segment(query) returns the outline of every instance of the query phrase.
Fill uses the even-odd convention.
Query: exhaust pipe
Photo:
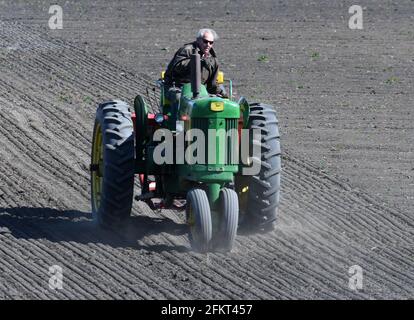
[[[191,77],[191,89],[193,94],[193,98],[198,98],[200,92],[201,82],[201,67],[200,56],[194,49],[193,52],[190,56]]]

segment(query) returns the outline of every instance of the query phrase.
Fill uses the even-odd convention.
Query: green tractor
[[[191,57],[191,83],[184,84],[181,89],[181,98],[177,101],[169,101],[165,95],[165,86],[162,78],[158,81],[161,89],[160,108],[161,112],[151,113],[143,97],[138,95],[134,100],[133,108],[124,102],[116,100],[103,103],[98,106],[93,134],[91,162],[91,199],[93,216],[101,226],[115,228],[123,225],[130,216],[134,194],[134,177],[138,178],[142,190],[134,199],[146,202],[152,209],[169,208],[185,210],[190,242],[193,249],[200,252],[217,251],[227,252],[232,249],[238,229],[250,232],[265,232],[273,230],[279,204],[281,159],[278,123],[275,110],[270,106],[258,103],[250,104],[243,97],[236,101],[232,100],[232,83],[228,80],[229,99],[209,94],[200,81],[200,57],[194,53]],[[219,85],[224,82],[221,71],[218,78]]]

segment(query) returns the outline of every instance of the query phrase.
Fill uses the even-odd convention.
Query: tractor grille
[[[229,165],[234,164],[238,164],[238,131],[238,119],[225,119],[225,130],[226,134],[223,138],[225,150],[224,151],[225,157],[224,164]],[[210,143],[208,135],[209,122],[209,118],[193,118],[191,121],[191,125],[192,129],[200,129],[204,133],[205,141],[205,163],[208,164],[208,147]],[[216,153],[216,164],[222,164],[220,160],[219,161],[218,156]]]
[[[238,150],[239,146],[238,131],[238,119],[226,119],[226,123],[225,125],[227,134],[226,143],[226,164],[238,164]]]

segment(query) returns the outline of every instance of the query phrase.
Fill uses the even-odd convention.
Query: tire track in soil
[[[156,279],[144,271],[135,269],[131,261],[122,259],[122,256],[111,254],[107,247],[100,248],[92,243],[86,248],[73,242],[68,243],[62,242],[60,246],[55,246],[51,249],[39,242],[36,242],[32,244],[40,252],[39,256],[44,258],[51,257],[53,261],[64,267],[75,272],[75,275],[82,277],[83,281],[87,281],[91,284],[100,289],[101,292],[106,292],[108,298],[118,298],[122,297],[106,291],[106,287],[102,285],[92,277],[81,276],[85,273],[85,271],[69,264],[65,261],[61,252],[69,251],[87,261],[91,250],[95,253],[102,255],[105,259],[98,260],[92,264],[97,272],[97,270],[104,274],[111,275],[116,281],[116,283],[127,283],[131,276],[140,281],[140,292],[133,288],[129,288],[141,298],[150,299],[159,297],[159,293],[151,293],[151,289],[144,295],[145,283],[149,280],[156,282],[161,279]],[[23,231],[18,230],[14,232],[18,236],[31,241],[32,237],[36,239],[35,235],[45,237],[51,241],[59,242],[58,232],[53,230],[56,226],[41,228],[25,221]],[[172,292],[169,285],[164,290],[161,282],[157,287],[160,292],[166,295],[163,297],[174,298],[182,298],[179,292]],[[8,185],[15,188],[14,183],[1,172],[0,175],[3,181],[8,181]],[[3,225],[12,229],[13,225],[7,222],[7,216],[1,220]],[[78,240],[88,243],[90,237],[86,235]],[[68,283],[79,283],[78,288],[86,283],[72,280]],[[113,263],[106,265],[102,263],[109,258]],[[90,293],[86,296],[81,296],[81,298],[90,298],[94,296]],[[11,202],[7,206],[16,207],[16,203]],[[19,210],[24,216],[25,210]],[[30,252],[30,246],[24,246]],[[9,198],[10,200],[13,194],[8,194]],[[40,204],[34,203],[35,207]],[[123,273],[124,269],[129,272]],[[107,236],[111,237],[110,232]],[[44,270],[48,270],[46,266]],[[71,231],[76,233],[76,230]],[[61,245],[64,248],[60,249]]]
[[[385,212],[388,214],[386,209],[382,207],[382,212],[368,207],[372,214],[366,216],[370,218],[366,221],[371,224],[368,229],[364,224],[358,223],[358,220],[354,221],[356,226],[362,227],[362,231],[357,229],[353,230],[354,234],[360,237],[369,239],[376,242],[373,242],[378,245],[384,244],[386,245],[388,240],[392,245],[394,240],[399,240],[401,244],[412,248],[412,228],[406,228],[410,231],[405,232],[406,239],[400,237],[401,228],[402,224],[398,224],[400,228],[397,228],[397,224],[384,216],[384,220],[391,222],[385,225],[384,221],[379,220],[378,223],[382,223],[384,224],[384,230],[378,230],[378,227],[371,221],[375,221],[375,217],[379,216],[383,217]],[[409,267],[409,259],[403,255],[399,255],[398,251],[393,252],[387,257],[383,261],[393,258],[397,258],[399,260],[399,264],[395,264],[391,266],[386,265],[382,267],[389,267],[392,268],[385,273],[390,276],[400,273],[398,271],[402,264],[406,261],[406,266]],[[343,200],[347,198],[342,196],[326,204],[326,202],[318,200],[318,202],[322,202],[323,205],[319,210],[323,210],[323,206],[328,208],[330,207],[329,204],[335,203],[341,200],[342,204],[339,206],[343,209],[334,211],[335,207],[330,210],[326,210],[327,215],[325,216],[335,218],[335,222],[338,222],[338,220],[342,215],[337,216],[332,213],[340,213],[343,211],[344,215],[347,211],[346,204]],[[413,283],[412,277],[413,271],[411,266],[411,271],[406,279],[407,283]],[[322,221],[318,221],[317,217],[311,221],[322,227],[324,226]],[[377,260],[374,260],[374,264],[379,266],[381,270],[382,257]],[[340,223],[332,224],[332,228],[340,227]],[[338,193],[326,192],[325,194],[333,195],[340,194]],[[348,199],[349,207],[352,208],[352,200]],[[382,237],[381,242],[377,240],[378,236]],[[341,228],[338,228],[338,235],[340,235]],[[341,239],[343,237],[338,236],[341,241],[345,240],[347,239]],[[297,194],[303,195],[304,190]],[[351,193],[349,198],[355,198]],[[363,234],[369,232],[369,237]],[[386,278],[391,282],[391,277]],[[348,230],[345,226],[343,230]],[[356,250],[354,254],[359,254]],[[363,217],[366,213],[362,213]],[[401,279],[405,279],[403,275]],[[410,288],[409,292],[413,292]],[[387,237],[390,235],[394,237]],[[308,189],[306,186],[304,189]],[[308,202],[309,205],[312,202]],[[350,242],[348,241],[343,243]]]
[[[42,243],[42,238],[46,235],[42,232],[32,233],[29,224],[31,223],[24,220],[25,209],[20,209],[19,212],[24,216],[16,218],[23,220],[19,224],[19,229],[15,225],[16,221],[11,218],[11,214],[8,214],[0,218],[2,226],[6,226],[9,230],[13,230],[13,236],[18,237],[20,241],[14,241],[10,239],[11,246],[22,248],[21,252],[27,259],[32,252],[34,257],[40,259],[44,259],[44,261],[49,261],[49,265],[44,265],[41,269],[45,273],[49,266],[59,263],[59,265],[65,267],[66,270],[71,270],[73,269],[72,265],[65,260],[65,255],[54,247],[49,248]],[[75,286],[73,292],[86,292],[82,287],[85,285],[85,278],[71,278],[69,275],[69,287]],[[13,194],[7,194],[6,207],[16,208],[19,207],[13,199]],[[8,186],[16,188],[14,181],[10,179],[2,172],[0,172],[1,181],[8,181]],[[93,296],[90,292],[85,295],[81,295],[80,297],[88,299],[93,298]],[[11,256],[18,259],[19,255],[15,251]],[[74,267],[80,271],[78,273],[82,275],[84,271]],[[47,284],[46,277],[43,280],[43,285]],[[39,269],[36,265],[32,268],[39,270]],[[41,238],[37,241],[32,239],[36,239],[37,237]],[[105,291],[104,287],[100,290]],[[95,284],[99,287],[99,283]],[[34,205],[38,205],[35,202]],[[30,218],[34,218],[29,215]],[[27,262],[26,265],[30,265]],[[5,209],[7,214],[7,209]]]
[[[282,202],[278,226],[275,232],[265,236],[238,236],[234,253],[201,255],[190,252],[184,236],[172,233],[162,228],[153,232],[143,232],[141,227],[131,227],[129,235],[105,233],[87,228],[87,234],[78,235],[77,222],[72,222],[68,229],[64,223],[56,229],[56,222],[50,225],[45,221],[11,218],[8,212],[29,213],[36,207],[49,208],[50,200],[59,206],[59,212],[89,206],[88,172],[71,168],[75,162],[88,160],[94,108],[81,103],[75,111],[68,103],[59,102],[56,92],[62,91],[94,96],[94,92],[129,100],[138,92],[147,96],[155,109],[158,90],[153,91],[153,84],[144,77],[125,72],[117,65],[96,56],[89,55],[70,44],[28,31],[21,26],[2,23],[1,39],[17,41],[17,49],[6,52],[0,46],[0,57],[7,63],[1,67],[5,72],[5,80],[0,80],[1,110],[6,111],[16,105],[27,105],[24,114],[52,124],[37,130],[25,124],[16,125],[16,114],[1,112],[0,117],[5,125],[0,130],[9,143],[0,153],[8,168],[0,170],[1,181],[7,181],[7,185],[0,187],[0,203],[3,208],[0,214],[0,226],[5,225],[12,231],[12,235],[0,235],[3,246],[1,251],[7,258],[1,267],[13,271],[11,279],[28,294],[34,289],[21,279],[29,279],[32,285],[42,285],[42,270],[49,262],[58,261],[68,270],[68,291],[60,293],[38,292],[35,298],[88,298],[92,296],[104,298],[235,298],[265,299],[270,298],[363,298],[382,297],[375,290],[385,287],[384,291],[391,297],[408,297],[414,293],[412,262],[413,242],[412,218],[400,212],[383,207],[378,200],[324,175],[293,154],[284,156],[282,183]],[[356,261],[371,272],[366,275],[368,289],[357,294],[347,289],[347,269]],[[179,223],[183,221],[183,214],[166,209],[160,216]],[[145,205],[134,204],[134,219],[142,218],[148,211]],[[65,194],[77,195],[72,201],[53,189],[53,185],[63,186]],[[44,142],[56,140],[56,136],[63,142],[52,144],[56,149],[44,147]],[[25,255],[44,262],[39,266],[24,259]],[[9,160],[3,150],[9,150],[13,147],[14,162]],[[50,182],[43,193],[38,192],[48,178]],[[25,194],[14,194],[13,190],[21,190],[23,180]],[[25,270],[18,271],[18,265],[26,262]],[[158,213],[148,213],[147,217],[159,217]],[[372,245],[379,247],[379,252],[370,250]],[[56,110],[63,113],[65,117],[57,117]],[[403,246],[392,248],[390,244],[398,244]],[[66,159],[78,155],[78,159]],[[118,239],[109,241],[105,237]],[[52,73],[55,79],[49,81]],[[29,46],[34,41],[39,44]]]
[[[33,119],[29,118],[26,120],[33,130],[47,129],[45,128],[37,128],[32,125],[30,121],[36,120],[40,123],[42,119],[47,119],[54,120],[50,122],[50,131],[54,130],[55,133],[62,135],[68,135],[61,137],[69,144],[75,148],[79,148],[80,144],[75,144],[67,137],[72,137],[77,139],[76,142],[81,142],[85,145],[89,145],[90,141],[87,140],[86,135],[74,130],[71,132],[71,136],[66,132],[58,132],[63,126],[68,126],[68,122],[70,123],[79,122],[80,119],[70,119],[67,114],[61,113],[60,110],[49,110],[43,106],[49,104],[43,99],[39,98],[35,101],[21,92],[15,87],[11,87],[7,84],[0,82],[0,86],[4,88],[9,87],[10,92],[19,93],[19,96],[23,102],[27,103],[24,110],[21,111],[21,117],[35,110],[38,114],[38,117]],[[10,94],[3,94],[2,103],[3,106],[14,107],[11,101],[15,95]],[[62,118],[66,119],[67,122],[63,121]],[[45,134],[43,131],[37,133]],[[62,115],[64,116],[58,116],[57,114]]]
[[[37,143],[29,143],[35,140],[30,139],[30,135],[23,132],[19,132],[13,124],[0,115],[0,120],[2,117],[4,123],[9,123],[12,129],[5,130],[0,126],[0,131],[6,139],[10,141],[12,145],[19,147],[21,156],[17,155],[16,160],[20,160],[22,158],[30,158],[26,161],[33,167],[35,167],[34,171],[41,171],[43,174],[49,172],[51,176],[59,177],[59,181],[65,185],[69,186],[81,195],[88,198],[88,193],[85,189],[78,185],[79,181],[74,178],[71,171],[71,167],[67,165],[65,166],[56,155],[52,154],[53,150],[49,150]],[[82,181],[83,179],[86,184],[86,177],[78,174],[75,177]],[[24,153],[24,152],[30,149],[30,152]],[[66,167],[64,171],[63,172],[62,167]],[[33,150],[33,146],[37,147]]]

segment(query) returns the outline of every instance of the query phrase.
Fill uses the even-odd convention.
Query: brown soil
[[[0,258],[0,298],[79,299],[97,298],[170,299],[326,299],[395,299],[412,298],[414,291],[413,244],[414,165],[413,86],[414,2],[406,0],[393,5],[388,1],[364,1],[364,30],[348,30],[348,4],[341,1],[178,1],[127,1],[66,1],[63,6],[64,24],[63,30],[48,30],[49,2],[4,1],[0,3],[0,134]],[[137,93],[144,93],[153,106],[157,104],[157,91],[152,91],[155,81],[178,47],[194,38],[196,31],[205,26],[214,28],[221,38],[216,45],[223,72],[234,81],[236,94],[251,101],[271,103],[279,114],[284,155],[281,208],[276,230],[268,235],[238,236],[233,253],[200,255],[190,251],[183,213],[167,210],[154,212],[135,202],[129,233],[119,234],[98,230],[90,220],[89,156],[96,103],[117,98],[130,102]],[[357,292],[348,289],[349,268],[357,264],[364,269],[364,289]],[[49,267],[55,264],[62,266],[64,273],[64,289],[53,291],[48,288]]]

